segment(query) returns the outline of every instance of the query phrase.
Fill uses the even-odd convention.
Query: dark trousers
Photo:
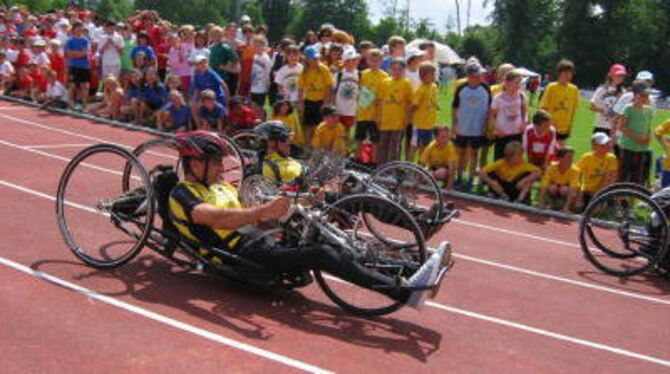
[[[531,173],[525,173],[518,176],[514,179],[510,181],[505,180],[498,176],[496,172],[492,172],[488,174],[488,176],[498,182],[507,196],[509,197],[511,201],[515,201],[518,197],[521,192],[516,186],[516,184]],[[530,194],[525,197],[528,199]],[[490,191],[497,195],[494,191]]]
[[[634,183],[646,186],[649,179],[649,174],[651,166],[651,151],[644,151],[640,152],[632,151],[621,148],[620,151],[621,155],[620,164],[620,181]]]
[[[322,270],[359,286],[370,289],[376,286],[392,286],[396,284],[395,280],[380,273],[362,266],[347,255],[339,252],[327,245],[317,245],[299,248],[285,248],[277,246],[266,240],[260,240],[241,247],[240,252],[241,256],[265,266],[273,271],[280,272],[307,270]],[[396,300],[404,302],[408,299],[410,291],[393,288],[380,289],[380,292]]]
[[[517,134],[513,135],[510,135],[496,138],[494,141],[494,160],[498,160],[504,157],[504,152],[505,148],[510,142],[515,141],[522,142],[523,138],[523,134]]]

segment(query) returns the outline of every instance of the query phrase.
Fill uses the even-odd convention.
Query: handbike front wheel
[[[397,281],[411,277],[426,260],[426,244],[421,230],[409,212],[394,202],[374,195],[352,195],[337,201],[328,211],[328,217],[336,233],[349,244],[342,256],[351,256],[357,264],[390,280]],[[380,285],[372,289],[349,282],[331,274],[315,271],[315,279],[326,295],[340,307],[355,314],[366,316],[376,316],[388,314],[401,308],[405,304],[385,295]],[[397,233],[396,237],[404,239],[391,245],[386,241],[379,239],[369,227],[365,215],[393,217],[393,228]]]
[[[595,267],[608,274],[621,277],[627,277],[641,273],[658,264],[667,252],[668,229],[665,214],[659,206],[645,194],[633,190],[617,189],[601,195],[594,199],[588,206],[583,215],[580,225],[580,245],[585,256]]]
[[[137,255],[144,246],[151,232],[155,213],[152,188],[149,175],[139,160],[126,150],[116,145],[100,144],[82,150],[69,162],[59,182],[56,202],[57,224],[66,244],[72,253],[86,264],[97,268],[108,269],[123,265]],[[132,174],[128,175],[128,191],[119,183],[127,164],[132,164]]]

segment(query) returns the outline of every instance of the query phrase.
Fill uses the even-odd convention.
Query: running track
[[[82,266],[66,249],[55,225],[53,200],[60,175],[68,159],[84,146],[104,141],[134,146],[151,136],[44,112],[7,102],[0,102],[0,196],[2,240],[0,244],[0,322],[0,366],[3,372],[213,372],[470,373],[670,373],[670,281],[644,275],[623,281],[597,273],[581,256],[576,241],[576,225],[513,213],[461,202],[462,217],[438,234],[431,245],[448,238],[456,249],[457,266],[444,282],[440,295],[419,312],[407,308],[386,317],[368,320],[347,315],[334,306],[315,285],[283,297],[194,273],[180,272],[146,251],[124,268],[106,273]]]

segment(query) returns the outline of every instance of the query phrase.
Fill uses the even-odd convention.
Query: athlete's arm
[[[238,209],[225,209],[219,208],[207,203],[202,203],[195,206],[191,213],[193,223],[208,226],[214,229],[229,230],[235,230],[247,225],[253,224],[258,222],[277,219],[285,214],[289,208],[289,199],[281,197],[257,207]]]

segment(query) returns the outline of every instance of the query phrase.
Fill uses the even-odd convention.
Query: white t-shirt
[[[591,103],[605,112],[603,113],[597,112],[594,126],[601,129],[611,129],[616,118],[613,109],[619,97],[616,87],[611,85],[601,85],[596,90],[591,99]]]
[[[254,57],[251,75],[251,93],[258,94],[264,94],[269,91],[270,81],[270,75],[272,66],[272,62],[267,53],[253,55]]]
[[[495,120],[495,129],[504,136],[519,134],[523,133],[525,127],[525,119],[522,114],[522,106],[525,102],[525,95],[521,92],[513,97],[504,91],[494,96],[491,106],[491,108],[497,111],[497,114]]]
[[[55,98],[59,99],[63,101],[68,101],[68,92],[64,86],[60,81],[55,81],[54,83],[50,83],[47,87],[46,96],[51,99]]]
[[[12,63],[7,60],[6,60],[0,64],[0,74],[7,75],[13,75],[15,72],[14,68],[12,64]]]
[[[337,89],[335,100],[335,108],[337,114],[345,116],[354,116],[357,114],[358,106],[358,100],[360,91],[359,78],[359,74],[357,70],[349,72],[349,71],[344,70],[338,75],[340,78],[339,85],[337,81],[335,81]]]
[[[46,52],[41,52],[37,54],[33,54],[30,59],[30,62],[32,62],[36,63],[38,67],[42,68],[43,67],[49,67],[50,65],[50,60]]]
[[[12,63],[16,63],[17,59],[20,52],[18,50],[14,49],[9,49],[5,50],[5,53],[8,61]]]
[[[122,36],[116,32],[109,34],[103,32],[98,35],[96,42],[98,46],[98,52],[109,40],[112,44],[103,51],[99,53],[101,65],[111,66],[110,65],[121,65],[121,56],[116,47],[122,49],[124,45],[124,41]]]
[[[411,84],[412,84],[413,89],[415,90],[420,86],[421,82],[419,71],[417,68],[417,70],[413,72],[406,68],[405,73],[405,77],[409,79]]]
[[[613,110],[616,114],[620,115],[624,115],[625,108],[629,105],[633,103],[634,99],[634,93],[629,91],[620,96],[614,105]],[[656,109],[655,97],[650,96],[649,105],[654,112]]]
[[[292,102],[298,102],[298,89],[297,84],[299,76],[303,69],[303,65],[298,63],[294,66],[285,65],[280,68],[275,75],[275,83],[281,86],[282,90],[281,94]]]

